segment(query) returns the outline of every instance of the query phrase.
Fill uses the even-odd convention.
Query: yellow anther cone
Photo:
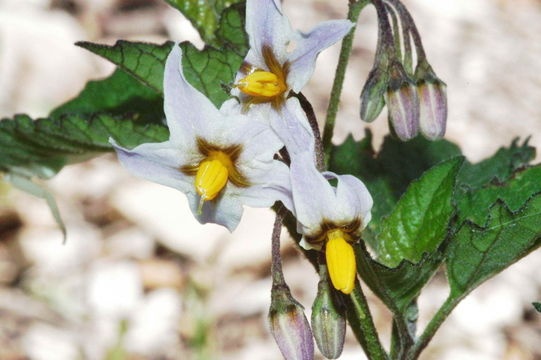
[[[354,287],[356,272],[356,263],[353,248],[345,239],[345,234],[339,230],[335,230],[328,233],[328,241],[326,245],[326,259],[332,284],[336,289],[341,291],[345,294],[350,294]]]
[[[285,91],[286,87],[282,80],[277,77],[274,73],[262,71],[255,71],[239,81],[236,85],[242,92],[252,96],[273,97],[278,95]]]
[[[229,171],[226,165],[218,159],[214,158],[206,159],[200,164],[196,175],[195,186],[197,192],[203,201],[214,199],[227,183]]]

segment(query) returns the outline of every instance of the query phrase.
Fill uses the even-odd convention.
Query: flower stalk
[[[280,236],[283,219],[283,209],[278,208],[272,235],[272,263],[271,268],[272,276],[271,305],[269,311],[269,322],[271,331],[282,354],[286,360],[313,360],[314,354],[314,343],[312,333],[307,319],[304,314],[304,307],[292,297],[290,290],[285,281],[282,270],[280,250]]]
[[[356,318],[352,324],[358,338],[366,353],[367,357],[371,360],[389,360],[389,358],[381,343],[370,312],[366,298],[361,288],[361,284],[357,281],[353,292],[348,296],[354,311],[350,316],[355,315]],[[352,320],[350,317],[350,323]]]

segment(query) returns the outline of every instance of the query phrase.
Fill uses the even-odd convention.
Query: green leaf
[[[397,267],[391,268],[384,265],[372,259],[363,242],[355,245],[358,272],[365,282],[378,297],[391,309],[394,307],[398,308],[399,312],[403,312],[414,299],[416,299],[424,285],[428,282],[444,259],[443,252],[438,250],[423,254],[418,263],[413,263],[407,260],[403,260]]]
[[[514,173],[510,179],[504,183],[494,183],[475,191],[470,191],[466,193],[459,199],[458,206],[459,219],[458,224],[461,224],[465,219],[480,226],[485,226],[489,212],[489,208],[498,200],[503,201],[512,212],[518,211],[523,205],[533,194],[541,192],[541,165],[528,168],[524,168]]]
[[[378,261],[390,267],[395,267],[404,259],[416,263],[420,261],[423,253],[429,253],[435,250],[446,237],[450,221],[454,211],[452,201],[455,182],[458,172],[463,161],[463,157],[456,157],[432,168],[425,173],[419,180],[412,182],[405,194],[400,199],[390,216],[382,221],[377,241]]]
[[[140,121],[146,123],[156,122],[157,123],[162,123],[164,118],[163,109],[163,100],[159,94],[145,86],[122,70],[118,69],[111,75],[107,78],[100,80],[89,81],[81,92],[77,97],[53,110],[49,116],[56,117],[69,113],[90,114],[97,112],[106,112],[112,115],[118,115],[133,114]]]
[[[237,73],[248,50],[248,41],[247,36],[244,30],[244,5],[235,5],[224,11],[220,27],[217,32],[217,37],[219,40],[220,48],[218,49],[211,46],[207,46],[201,51],[194,47],[191,43],[185,42],[181,44],[183,52],[183,67],[184,73],[188,81],[195,87],[202,92],[218,107],[226,100],[230,97],[227,88],[231,86]]]
[[[108,140],[111,136],[122,146],[131,147],[147,142],[159,142],[167,140],[169,135],[166,126],[154,124],[139,124],[130,117],[116,117],[106,114],[86,115],[73,114],[52,118],[42,118],[35,121],[26,115],[17,115],[12,119],[0,119],[0,171],[7,172],[11,171],[28,176],[38,176],[44,178],[48,178],[54,175],[66,164],[87,159],[98,154],[113,150]]]
[[[492,182],[503,182],[517,170],[529,164],[535,157],[536,149],[528,145],[529,137],[520,145],[518,144],[519,138],[513,140],[511,144],[508,148],[502,147],[491,157],[477,164],[465,163],[463,168],[459,176],[459,183],[471,189],[475,189]]]
[[[361,141],[357,142],[350,135],[342,145],[333,147],[329,163],[330,170],[340,174],[351,174],[361,179],[366,185],[374,200],[372,211],[372,219],[363,235],[364,239],[370,244],[373,249],[377,248],[375,237],[382,218],[390,213],[401,196],[412,181],[420,177],[423,172],[440,162],[461,154],[460,150],[456,145],[445,140],[431,142],[421,137],[405,143],[387,136],[378,154],[372,147],[372,133],[366,129],[365,136]]]
[[[174,44],[173,42],[166,42],[161,45],[141,42],[132,42],[120,40],[112,46],[97,44],[89,42],[77,42],[76,45],[84,48],[96,54],[101,56],[115,64],[121,69],[128,73],[159,94],[163,94],[163,76],[165,63],[166,59]]]
[[[537,311],[541,313],[541,303],[539,302],[533,302],[532,304]]]
[[[243,3],[229,7],[224,11],[216,34],[217,48],[207,45],[203,50],[199,50],[190,43],[186,42],[180,44],[183,51],[183,69],[187,80],[196,88],[203,93],[218,107],[229,98],[228,91],[223,88],[231,85],[248,49],[247,35],[244,31],[244,8]],[[166,59],[174,43],[169,42],[159,45],[138,42],[118,41],[115,45],[111,46],[82,42],[76,44],[109,60],[128,73],[158,93],[163,95],[163,75]]]
[[[533,197],[517,211],[512,211],[499,199],[490,209],[487,223],[483,227],[467,221],[462,226],[449,246],[446,257],[448,278],[451,288],[451,297],[458,299],[464,296],[484,281],[491,277],[533,251],[541,245],[541,193]]]
[[[431,142],[421,137],[416,138],[408,142],[402,142],[389,136],[385,140],[377,154],[372,145],[372,134],[368,129],[363,139],[357,143],[350,135],[342,145],[333,146],[329,163],[330,170],[340,174],[349,173],[361,179],[366,185],[374,199],[374,205],[372,211],[372,219],[365,230],[363,237],[370,245],[373,250],[378,251],[376,236],[381,220],[391,212],[400,197],[412,181],[419,178],[423,172],[440,162],[461,154],[460,149],[454,144],[445,140]],[[520,146],[518,140],[514,140],[510,147],[500,149],[491,157],[477,164],[465,162],[458,176],[457,182],[462,193],[478,188],[489,183],[495,179],[505,180],[515,171],[527,165],[532,159],[536,152],[525,140]]]
[[[216,41],[216,36],[215,32],[218,28],[220,20],[223,10],[233,4],[243,2],[243,0],[211,0],[205,1],[183,0],[165,0],[171,5],[179,10],[192,24],[199,32],[204,42],[211,44]]]
[[[234,77],[242,62],[242,58],[237,56],[234,52],[222,51],[207,47],[202,52],[189,43],[182,43],[181,47],[183,51],[183,67],[186,78],[193,86],[202,92],[218,107],[229,98],[229,94],[222,86],[229,86],[233,83]]]

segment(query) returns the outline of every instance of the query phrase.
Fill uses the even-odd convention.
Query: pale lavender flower
[[[352,292],[356,271],[353,249],[350,244],[358,240],[359,236],[371,217],[372,198],[362,181],[351,175],[337,175],[331,172],[320,173],[315,167],[313,137],[304,124],[308,122],[296,98],[287,99],[287,104],[277,112],[271,112],[271,126],[285,144],[291,158],[290,171],[292,204],[285,203],[297,218],[297,231],[303,235],[300,245],[307,249],[325,250],[330,275],[334,286],[345,293]],[[337,187],[331,186],[327,179],[337,179]]]
[[[249,37],[250,49],[238,75],[235,87],[241,92],[233,92],[241,97],[245,111],[251,104],[266,104],[257,108],[264,111],[271,105],[275,108],[279,108],[285,101],[290,91],[298,93],[309,80],[314,70],[317,56],[323,50],[340,40],[349,32],[353,25],[349,20],[334,20],[323,22],[307,33],[302,33],[291,28],[289,21],[282,12],[280,0],[247,0],[246,7],[246,30]]]
[[[113,143],[120,161],[130,172],[139,177],[178,189],[187,196],[194,216],[202,223],[216,223],[227,227],[230,231],[234,230],[240,220],[244,205],[255,207],[270,207],[277,199],[288,203],[289,180],[287,166],[273,158],[275,153],[284,145],[268,126],[267,121],[254,116],[248,117],[224,107],[219,110],[201,93],[195,89],[185,80],[181,67],[181,49],[175,46],[167,59],[164,76],[164,107],[171,138],[166,142],[142,144],[131,150],[123,148]]]

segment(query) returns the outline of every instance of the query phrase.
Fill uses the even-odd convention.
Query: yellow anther
[[[332,230],[327,233],[328,240],[326,246],[326,259],[332,284],[336,289],[341,291],[345,294],[350,294],[354,288],[356,273],[356,262],[353,247],[345,239],[349,236],[340,230]]]
[[[212,200],[217,196],[227,183],[229,175],[229,170],[232,165],[231,161],[228,155],[218,151],[214,152],[211,152],[208,157],[199,164],[195,180],[195,187],[197,192],[201,197],[202,201]]]
[[[277,96],[287,90],[287,87],[282,79],[273,73],[264,71],[255,71],[239,81],[235,86],[239,88],[243,93],[253,96],[269,97],[270,98]]]

